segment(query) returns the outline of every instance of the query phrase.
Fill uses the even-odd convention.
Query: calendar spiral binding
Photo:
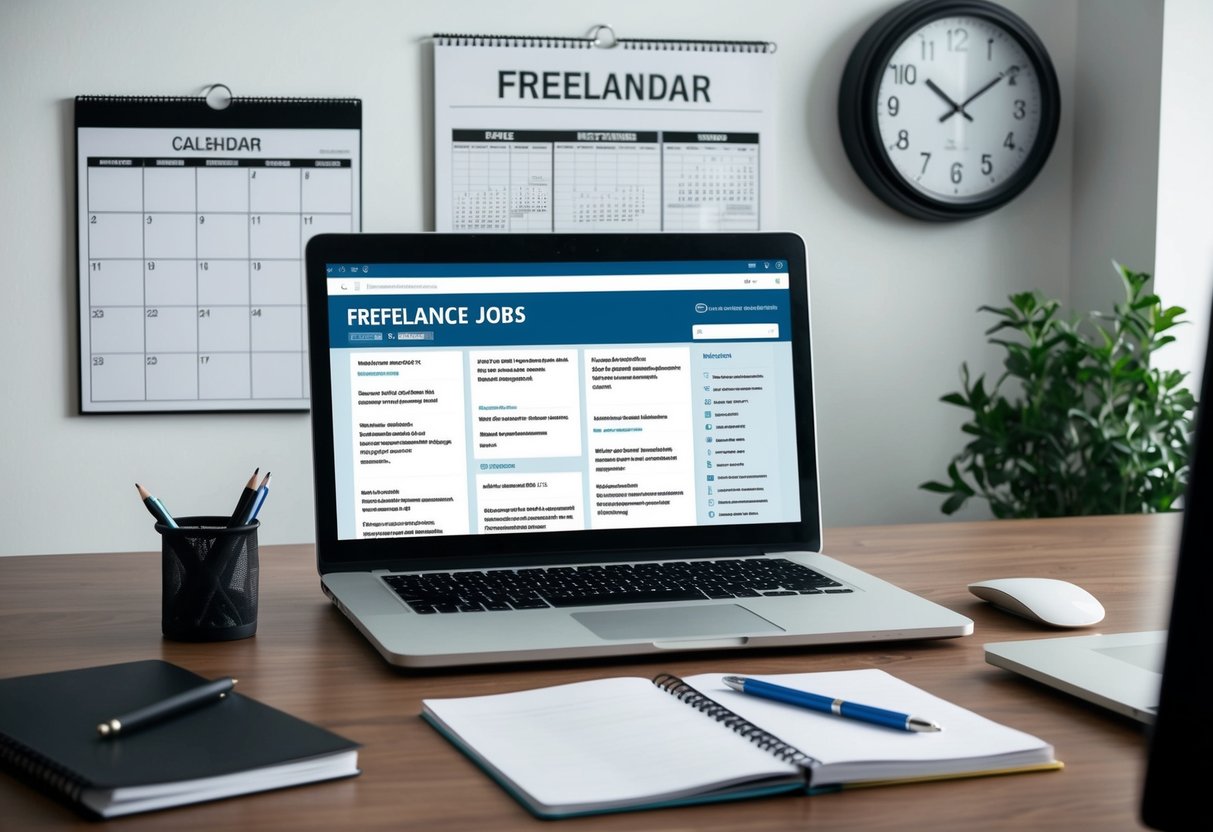
[[[206,96],[129,95],[78,95],[75,100],[79,102],[118,103],[179,103],[194,104],[207,102]],[[251,97],[233,96],[231,103],[262,104],[338,104],[360,106],[362,99],[354,98],[324,97]]]
[[[481,47],[590,49],[600,46],[597,37],[565,37],[526,35],[461,34],[440,33],[432,36],[439,46],[466,46]],[[763,41],[734,41],[618,38],[611,45],[600,48],[612,48],[616,46],[633,51],[695,52],[773,54],[777,48],[775,43]]]
[[[681,701],[733,731],[779,759],[810,771],[821,762],[816,759],[750,722],[734,712],[703,694],[677,676],[670,674],[660,674],[652,680],[655,685]]]
[[[593,38],[582,38],[520,35],[485,35],[439,33],[432,36],[436,43],[442,46],[505,47],[532,48],[563,48],[584,49],[593,48]]]

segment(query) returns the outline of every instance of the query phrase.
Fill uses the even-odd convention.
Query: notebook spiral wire
[[[806,769],[812,769],[819,761],[752,723],[698,691],[678,677],[671,674],[660,674],[652,680],[656,686],[750,741],[780,759]]]

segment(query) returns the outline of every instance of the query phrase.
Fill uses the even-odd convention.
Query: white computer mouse
[[[976,596],[1001,609],[1036,622],[1056,627],[1085,627],[1100,622],[1105,616],[1105,609],[1096,598],[1084,589],[1072,583],[1060,579],[1019,577],[986,580],[970,583],[967,588]]]

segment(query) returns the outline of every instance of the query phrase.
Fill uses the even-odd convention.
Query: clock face
[[[898,44],[889,56],[876,89],[876,125],[885,154],[899,177],[910,187],[932,200],[961,203],[983,198],[1013,182],[1042,133],[1042,83],[1024,47],[1010,32],[988,19],[963,15],[939,18],[923,24]]]
[[[838,104],[839,124],[845,152],[862,181],[885,203],[916,219],[943,221],[972,218],[997,209],[1021,193],[1043,169],[1057,135],[1061,105],[1057,77],[1045,46],[1022,19],[991,0],[908,0],[883,14],[863,35],[852,50],[841,79]]]

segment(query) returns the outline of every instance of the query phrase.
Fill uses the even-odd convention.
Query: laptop
[[[807,267],[804,241],[792,232],[613,234],[322,234],[310,239],[306,254],[317,560],[322,590],[389,663],[405,668],[433,668],[696,651],[966,636],[972,620],[822,553]]]

